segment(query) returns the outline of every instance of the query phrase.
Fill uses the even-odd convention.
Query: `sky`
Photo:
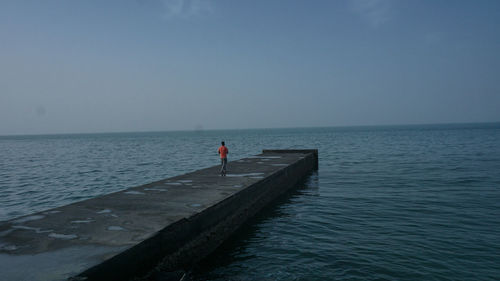
[[[240,1],[224,0],[45,1],[1,0],[0,5],[0,135],[222,129],[413,124],[500,122],[500,1],[380,0],[295,1],[291,0]]]

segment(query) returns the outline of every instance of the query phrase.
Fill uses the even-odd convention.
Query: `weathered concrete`
[[[228,177],[220,177],[216,166],[61,207],[0,223],[0,280],[63,280],[74,276],[78,280],[124,280],[143,275],[156,266],[165,271],[171,271],[188,266],[209,254],[242,224],[277,196],[291,187],[317,166],[317,150],[264,150],[263,154],[228,163]]]

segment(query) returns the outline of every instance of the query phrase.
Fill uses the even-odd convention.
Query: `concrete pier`
[[[228,163],[228,175],[222,178],[218,173],[219,165],[163,180],[7,221],[0,223],[0,280],[127,280],[137,276],[143,276],[156,267],[164,271],[173,271],[187,267],[208,255],[249,218],[279,195],[296,184],[318,165],[318,150],[264,150],[262,154]]]

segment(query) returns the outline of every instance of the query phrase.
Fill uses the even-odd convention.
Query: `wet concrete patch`
[[[142,195],[146,194],[144,192],[134,191],[128,191],[124,192],[125,194],[136,195]]]
[[[89,223],[94,221],[92,220],[73,220],[75,221],[71,221],[70,223],[75,224],[84,224]]]
[[[74,234],[66,234],[52,233],[48,235],[48,236],[52,238],[64,240],[70,240],[78,238],[78,236]]]
[[[126,229],[120,226],[110,226],[106,228],[108,229],[106,230],[113,231],[125,231]]]
[[[32,216],[28,216],[18,219],[12,221],[13,224],[19,224],[24,223],[30,221],[39,220],[45,218],[45,216],[43,215],[30,215]]]
[[[5,244],[7,245],[0,245],[0,249],[6,251],[14,251],[18,249],[19,248],[15,245],[9,244]]]
[[[36,233],[45,233],[50,232],[53,230],[45,229],[45,230],[39,227],[33,227],[21,225],[15,225],[11,227],[14,229],[18,229],[23,230],[34,231]]]
[[[283,157],[280,156],[251,156],[247,158],[254,159],[263,159],[261,160],[268,159],[279,159]]]
[[[144,188],[144,191],[154,191],[165,192],[169,189],[163,188]]]

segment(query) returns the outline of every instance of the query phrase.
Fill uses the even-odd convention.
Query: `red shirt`
[[[222,159],[227,157],[228,151],[227,147],[224,146],[220,146],[218,149],[219,155],[220,153],[220,158]]]

